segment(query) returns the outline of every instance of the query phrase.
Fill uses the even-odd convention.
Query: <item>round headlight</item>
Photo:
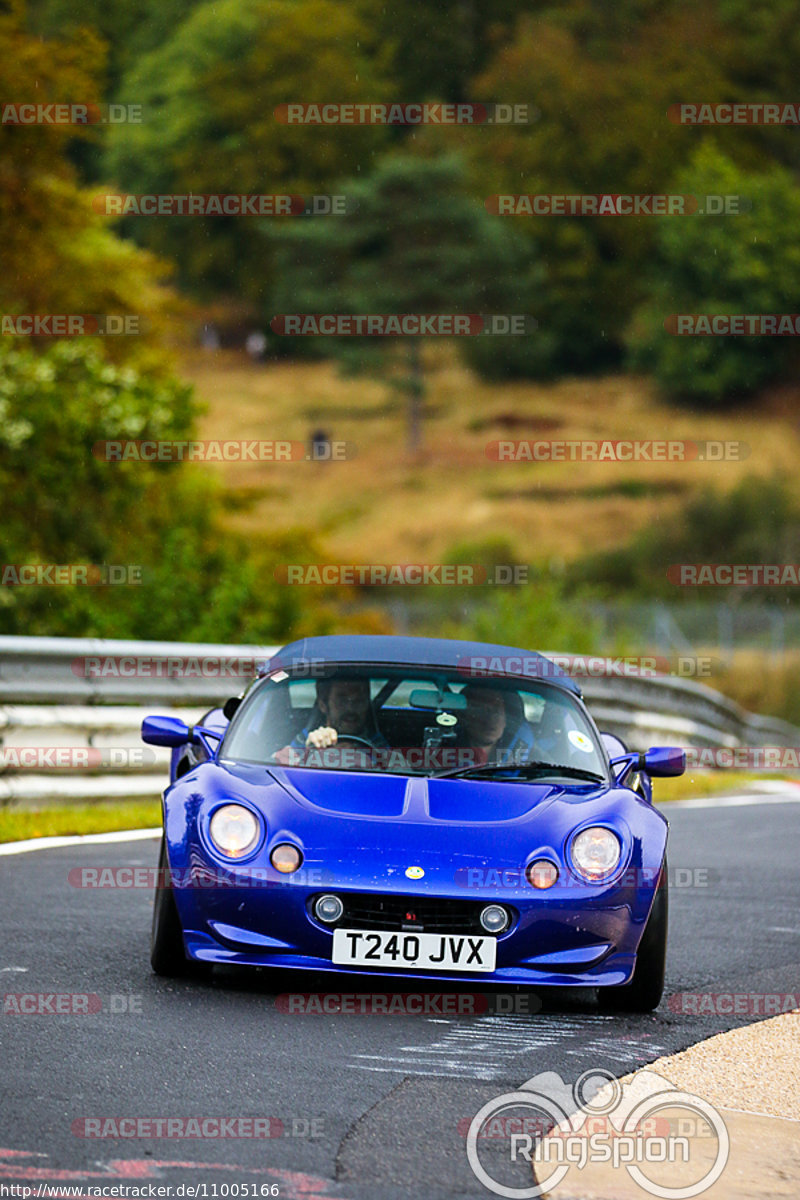
[[[289,874],[298,870],[302,862],[302,855],[296,846],[289,843],[283,843],[274,847],[270,856],[270,861],[273,867],[280,873]]]
[[[509,914],[505,908],[499,905],[491,904],[483,908],[480,914],[480,923],[486,932],[492,934],[498,934],[504,931],[508,926],[510,922]]]
[[[338,896],[331,894],[327,894],[320,897],[315,901],[314,910],[316,917],[321,921],[327,924],[333,924],[340,918],[343,912],[343,904],[341,900]]]
[[[258,840],[260,831],[257,819],[250,810],[240,805],[234,803],[221,806],[215,811],[209,823],[209,833],[212,843],[221,853],[234,858],[242,857],[252,850]]]
[[[592,882],[601,881],[612,873],[620,861],[621,845],[619,838],[611,831],[600,826],[583,829],[573,840],[571,850],[572,859],[580,874]]]
[[[557,882],[559,873],[557,866],[547,859],[539,859],[532,862],[526,867],[525,874],[528,881],[533,887],[542,890],[550,888]]]

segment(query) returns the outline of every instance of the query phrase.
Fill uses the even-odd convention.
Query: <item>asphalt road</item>
[[[680,1011],[679,993],[789,993],[800,990],[800,876],[797,870],[798,804],[780,795],[737,806],[695,808],[670,806],[671,919],[667,993],[657,1013],[645,1016],[603,1015],[594,1008],[591,994],[560,993],[542,1011],[472,1015],[294,1015],[277,998],[275,980],[259,972],[219,971],[210,983],[170,982],[152,976],[147,959],[152,895],[146,890],[80,889],[69,885],[69,870],[84,866],[156,865],[157,840],[60,848],[0,858],[4,903],[0,944],[1,1042],[0,1184],[72,1188],[161,1185],[205,1187],[205,1197],[218,1197],[268,1194],[270,1184],[284,1200],[402,1200],[413,1197],[487,1197],[466,1162],[464,1130],[481,1105],[544,1070],[558,1071],[567,1082],[593,1067],[621,1074],[755,1017]],[[270,1138],[85,1137],[83,1119],[145,1118],[272,1118]],[[14,1014],[9,994],[90,994],[89,1012]],[[280,991],[341,991],[334,977],[302,980],[290,973]],[[348,979],[347,991],[375,991],[371,981],[357,987]]]

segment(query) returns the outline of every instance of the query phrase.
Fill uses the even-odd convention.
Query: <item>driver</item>
[[[315,728],[302,730],[295,741],[302,746],[321,749],[336,745],[340,737],[356,737],[370,743],[372,747],[388,748],[388,744],[377,729],[371,707],[369,681],[365,679],[335,680],[322,680],[317,683],[317,706],[325,721]]]
[[[378,731],[371,704],[369,680],[363,678],[355,679],[339,679],[318,680],[316,687],[316,703],[309,725],[302,729],[289,744],[274,754],[275,760],[284,765],[291,765],[300,750],[323,750],[337,745],[339,739],[357,738],[368,743],[370,748],[389,749],[389,745]],[[357,747],[368,753],[368,747]]]

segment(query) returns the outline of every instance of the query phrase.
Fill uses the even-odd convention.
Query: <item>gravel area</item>
[[[648,1067],[683,1090],[694,1093],[717,1107],[800,1120],[800,1009],[714,1036],[680,1053],[657,1060]]]

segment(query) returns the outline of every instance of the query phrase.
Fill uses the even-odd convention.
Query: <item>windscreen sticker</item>
[[[594,748],[591,740],[588,736],[581,732],[576,730],[570,730],[568,733],[568,738],[571,744],[578,749],[586,753],[591,753]]]

